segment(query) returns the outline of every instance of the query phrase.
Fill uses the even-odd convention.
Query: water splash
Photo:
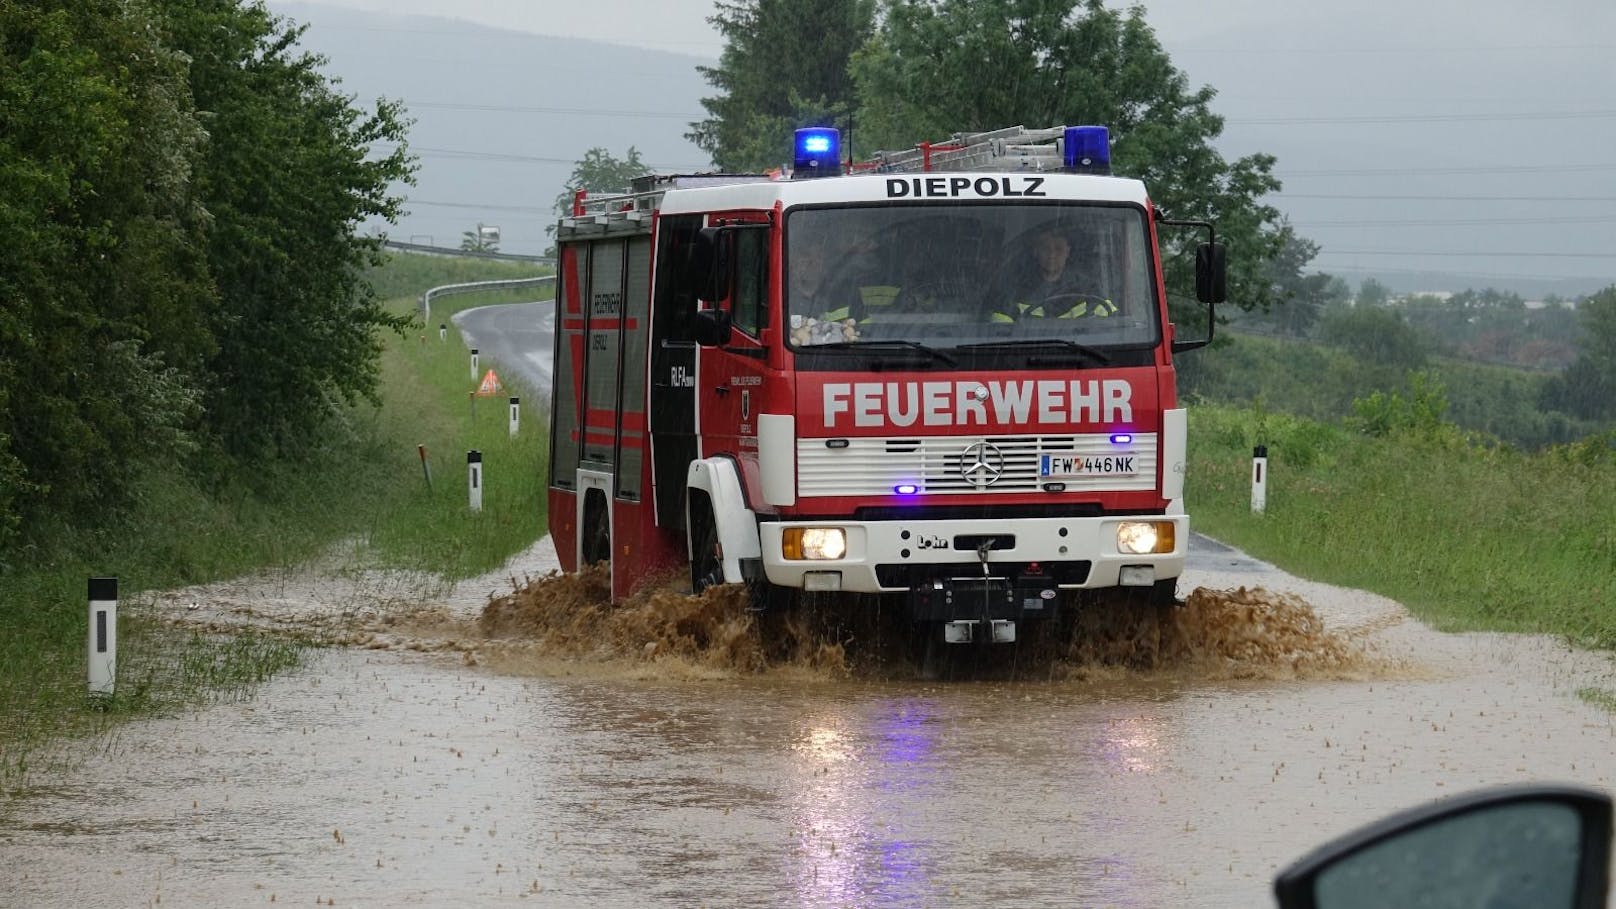
[[[1259,588],[1195,589],[1182,605],[1159,607],[1133,602],[1087,601],[1059,625],[1029,626],[1020,645],[976,648],[937,644],[928,656],[925,639],[908,623],[900,602],[871,596],[805,597],[795,608],[764,613],[749,612],[745,587],[725,584],[691,596],[681,578],[667,578],[648,584],[622,603],[610,603],[608,569],[600,564],[574,574],[552,573],[490,600],[478,620],[478,630],[492,647],[520,651],[540,660],[660,666],[675,674],[682,670],[723,676],[803,672],[821,677],[900,678],[937,673],[936,660],[946,660],[948,675],[1079,678],[1115,672],[1184,674],[1217,679],[1357,678],[1373,673],[1378,662],[1369,644],[1328,628],[1311,605],[1298,596]]]

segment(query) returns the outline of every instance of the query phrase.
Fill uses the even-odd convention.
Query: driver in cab
[[[1118,309],[1113,302],[1083,291],[1084,282],[1071,263],[1071,240],[1059,228],[1052,225],[1035,232],[1028,250],[1011,263],[1010,277],[1001,286],[1003,290],[990,316],[992,322],[1013,323],[1028,319],[1099,317],[1114,315]]]

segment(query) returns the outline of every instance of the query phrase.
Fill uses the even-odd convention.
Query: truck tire
[[[691,517],[691,589],[693,594],[699,594],[708,587],[725,583],[722,565],[722,553],[718,537],[717,521],[712,509],[703,496],[700,505],[694,501],[700,494],[693,494]]]

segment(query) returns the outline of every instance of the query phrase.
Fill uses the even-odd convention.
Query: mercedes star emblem
[[[1003,472],[1005,465],[1004,455],[998,447],[986,441],[979,441],[967,447],[962,451],[960,461],[960,474],[969,482],[978,488],[990,486],[998,480]]]

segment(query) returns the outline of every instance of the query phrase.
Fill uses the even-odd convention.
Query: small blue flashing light
[[[795,136],[792,178],[807,178],[839,175],[841,171],[840,152],[840,138],[838,129],[824,127],[810,127],[796,130]]]
[[[1108,128],[1103,126],[1075,126],[1065,128],[1063,146],[1063,163],[1067,172],[1107,175],[1111,173]]]
[[[918,485],[909,483],[898,484],[894,488],[894,492],[899,495],[914,495],[918,493],[919,489]]]
[[[1110,436],[1110,441],[1114,444],[1130,444],[1133,440],[1133,435],[1126,433],[1117,433]]]

